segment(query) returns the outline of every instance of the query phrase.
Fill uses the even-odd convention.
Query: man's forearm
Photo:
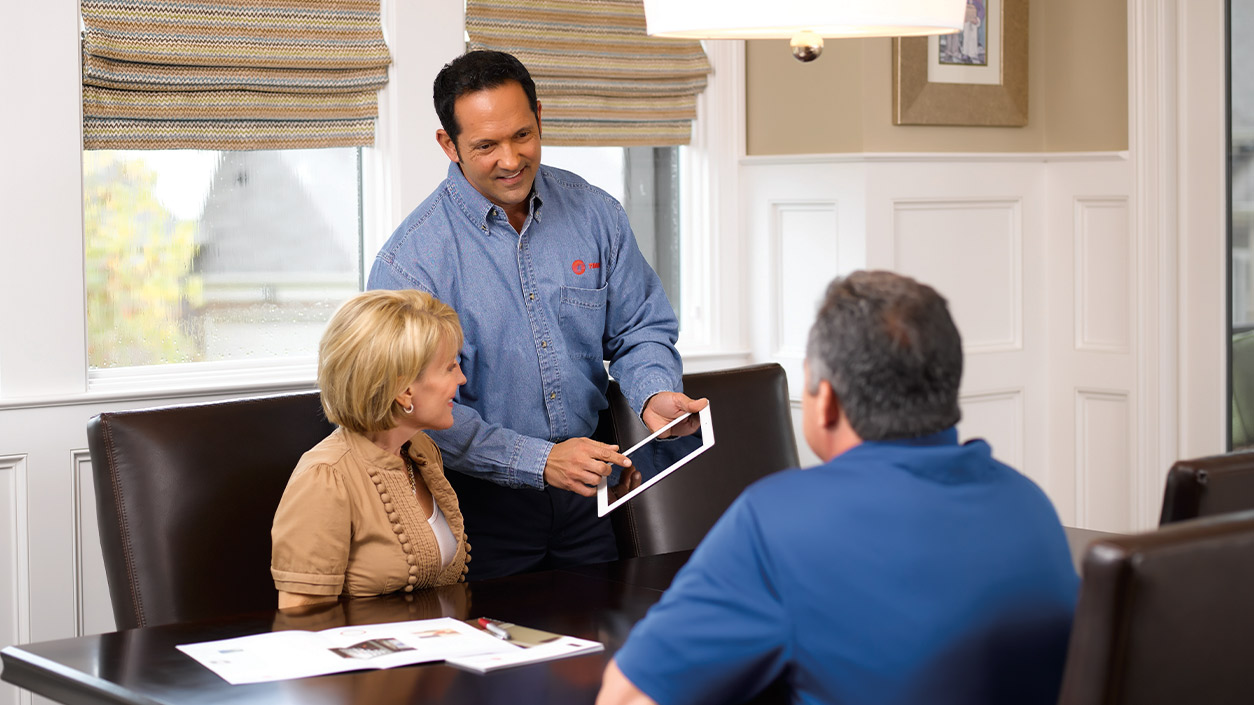
[[[596,701],[596,705],[657,705],[654,701],[637,688],[621,671],[618,667],[616,661],[611,660],[604,673],[602,686]]]
[[[488,423],[473,408],[460,404],[454,404],[454,425],[449,429],[427,432],[440,447],[447,468],[474,475],[504,486],[516,488],[527,487],[538,490],[544,487],[544,466],[553,443],[523,435],[497,424]]]

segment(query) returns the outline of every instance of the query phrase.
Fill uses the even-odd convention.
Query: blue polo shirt
[[[821,466],[771,475],[747,489],[710,532],[661,600],[637,626],[616,657],[623,674],[658,703],[718,703],[744,699],[783,674],[791,685],[794,703],[938,704],[1055,703],[1079,584],[1064,532],[1049,500],[1031,480],[994,459],[983,440],[959,445],[955,428],[937,434],[904,441],[863,443]]]

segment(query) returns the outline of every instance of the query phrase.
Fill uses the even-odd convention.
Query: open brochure
[[[404,622],[338,627],[317,632],[293,630],[272,632],[230,639],[181,645],[176,647],[232,684],[256,683],[368,669],[381,669],[412,664],[439,661],[478,672],[601,651],[604,645],[597,642],[496,622],[496,626],[509,633],[508,641],[456,619],[446,617]]]

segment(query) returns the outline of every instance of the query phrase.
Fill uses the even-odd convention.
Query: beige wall
[[[892,41],[888,39],[829,40],[821,58],[806,65],[792,58],[786,40],[757,40],[746,43],[746,144],[750,155],[867,152],[986,152],[1095,151],[1127,149],[1127,69],[1126,0],[1038,0],[1029,7],[1029,125],[1021,128],[988,128],[897,126],[892,124]]]

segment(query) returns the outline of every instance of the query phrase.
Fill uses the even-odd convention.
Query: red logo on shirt
[[[600,262],[586,263],[582,260],[575,260],[572,264],[572,271],[577,275],[581,275],[585,273],[586,269],[599,269],[601,266]]]

